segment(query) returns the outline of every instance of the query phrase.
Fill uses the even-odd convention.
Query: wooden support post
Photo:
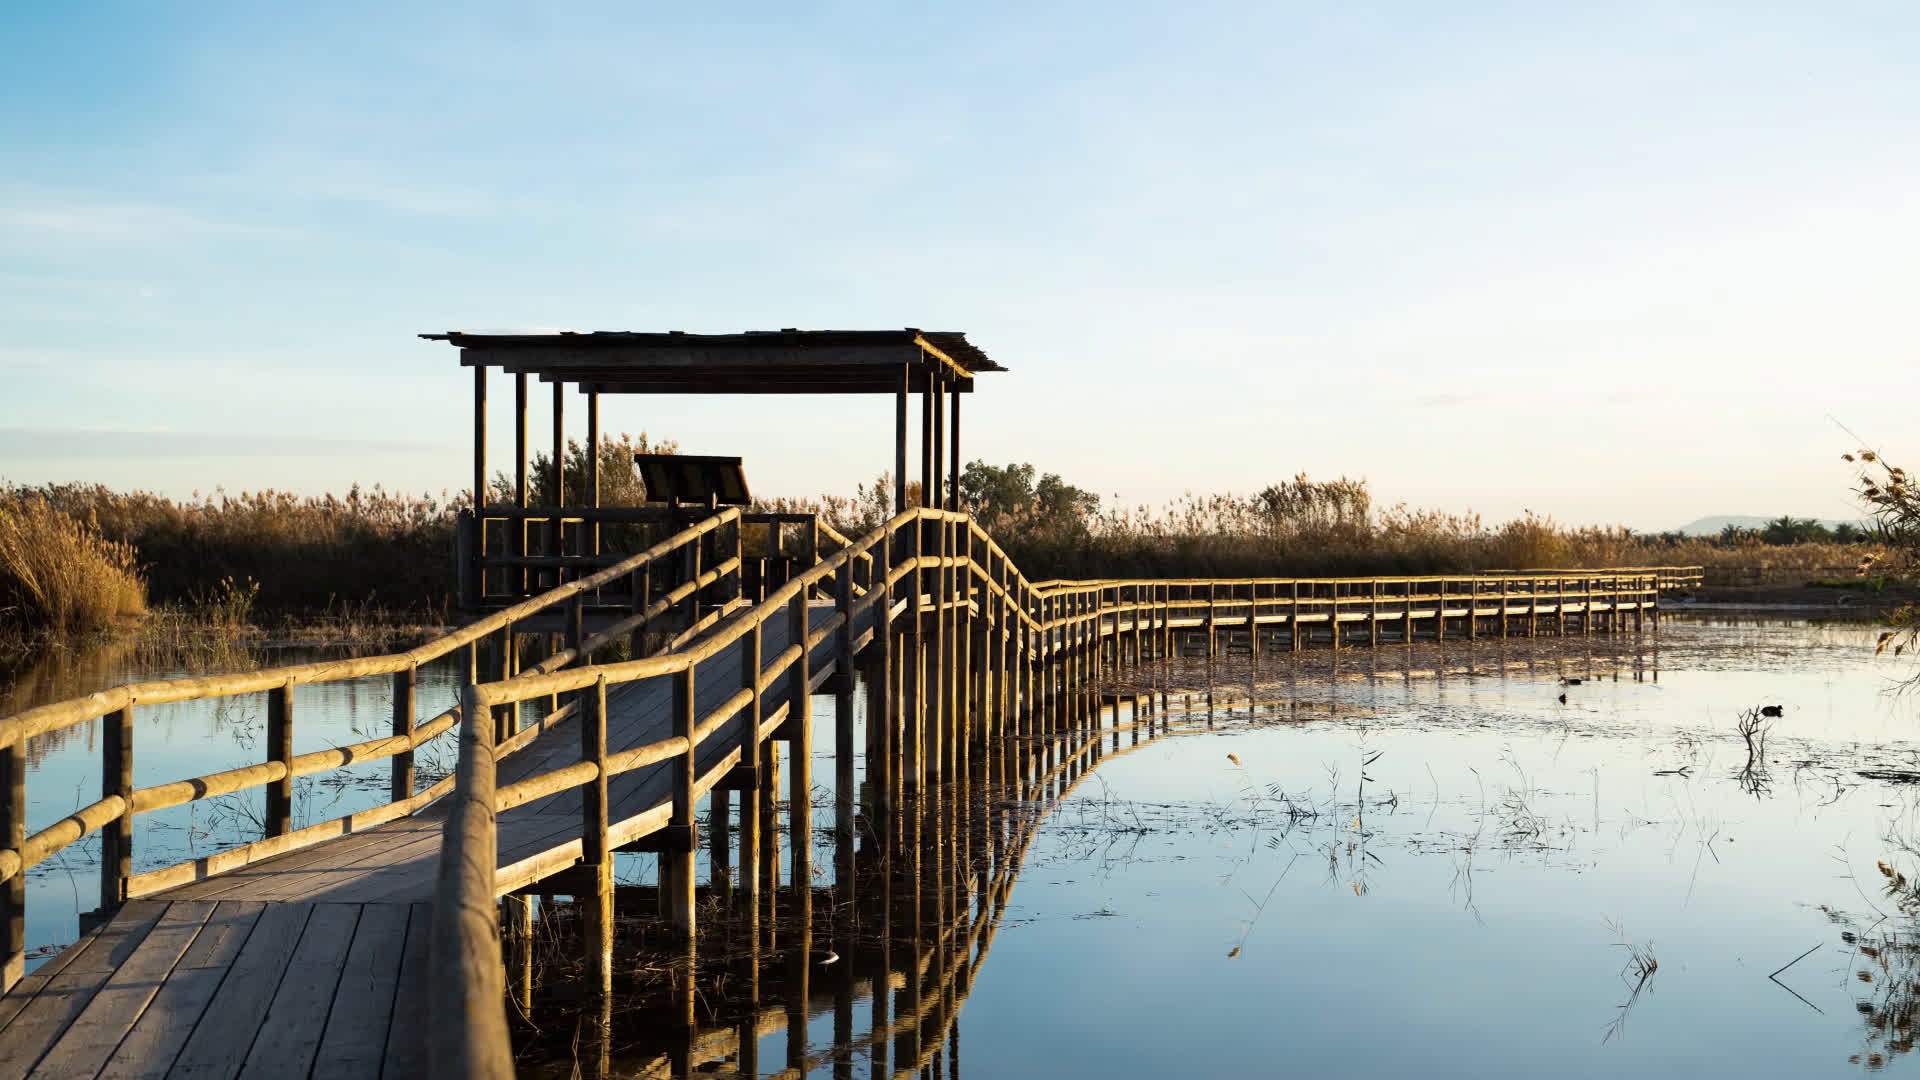
[[[393,676],[391,733],[396,736],[410,736],[414,728],[417,704],[417,665],[410,665],[407,669],[395,672]],[[406,750],[395,754],[391,760],[391,799],[397,802],[412,796],[415,782],[414,769],[414,751]]]
[[[921,487],[920,506],[930,508],[934,506],[935,463],[933,441],[935,428],[934,403],[938,390],[935,376],[930,368],[926,373],[925,382],[921,392]],[[925,549],[924,545],[916,546],[916,554]]]
[[[672,735],[690,740],[687,752],[671,762],[671,828],[678,834],[670,846],[673,850],[662,853],[660,883],[666,915],[673,928],[690,940],[695,934],[694,817],[693,798],[697,747],[691,744],[696,723],[695,667],[689,664],[673,675],[672,704]]]
[[[802,647],[789,670],[787,731],[791,760],[788,767],[788,792],[791,876],[797,918],[801,925],[808,925],[811,911],[811,884],[810,861],[812,850],[811,813],[811,775],[810,660],[805,645],[809,631],[808,605],[804,592],[797,592],[788,603],[789,636]]]
[[[724,908],[730,905],[732,890],[731,854],[732,832],[729,822],[731,803],[731,791],[723,785],[717,785],[708,792],[707,836],[709,865],[709,887]]]
[[[477,520],[485,521],[483,514],[486,504],[486,433],[487,369],[484,363],[476,361],[474,365],[474,401],[473,406],[474,428],[472,504]],[[476,556],[485,554],[483,527],[475,551]]]
[[[1444,578],[1435,582],[1436,595],[1435,642],[1443,641],[1445,636],[1445,627],[1447,596],[1447,582]]]
[[[0,751],[0,787],[4,787],[4,798],[0,798],[0,844],[19,858],[26,838],[26,779],[29,768],[25,739],[17,739]],[[24,977],[25,937],[26,871],[24,866],[0,885],[0,926],[4,926],[4,953],[0,957],[0,990],[10,990]]]
[[[1291,600],[1289,610],[1289,623],[1290,651],[1297,654],[1302,648],[1302,637],[1300,620],[1301,614],[1300,582],[1296,580],[1291,583]]]
[[[585,494],[587,507],[597,509],[600,505],[600,441],[598,392],[586,391],[587,405],[587,428]],[[597,519],[588,521],[585,525],[586,536],[584,545],[586,554],[597,556],[601,553],[600,525]]]
[[[521,372],[515,374],[515,454],[516,458],[514,498],[516,507],[524,511],[528,505],[528,374]],[[527,555],[527,519],[523,516],[516,521],[509,523],[510,553],[517,558]],[[514,567],[509,576],[510,591],[519,596],[527,595],[529,582],[526,567]]]
[[[1379,643],[1380,603],[1381,598],[1379,578],[1373,578],[1370,583],[1370,600],[1368,625],[1369,633],[1369,645],[1376,648]]]
[[[1206,647],[1206,657],[1212,660],[1217,654],[1216,633],[1217,604],[1216,585],[1210,582],[1207,586],[1207,607],[1205,619]]]
[[[1340,621],[1340,583],[1337,579],[1329,583],[1331,601],[1329,609],[1329,626],[1331,630],[1331,647],[1337,651],[1342,647],[1342,629]]]
[[[1468,583],[1468,602],[1466,624],[1466,636],[1470,642],[1476,638],[1477,604],[1480,585],[1480,580],[1477,576],[1470,579]]]
[[[895,676],[898,663],[899,645],[892,627],[893,601],[891,579],[894,560],[894,533],[889,529],[880,538],[876,588],[880,590],[880,598],[874,606],[874,631],[879,648],[876,660],[876,679],[870,689],[868,715],[870,754],[867,766],[868,781],[872,785],[876,810],[882,815],[892,814],[899,768],[898,755],[900,718],[898,689]],[[877,705],[872,695],[878,694]]]
[[[763,623],[753,619],[741,639],[741,687],[750,693],[750,701],[747,707],[748,722],[742,725],[739,744],[739,758],[736,768],[749,775],[757,771],[759,759],[758,751],[760,725],[765,721],[765,711],[759,682],[763,667]],[[758,781],[750,779],[743,783]]]
[[[595,778],[582,786],[582,863],[590,882],[585,900],[583,931],[588,986],[601,996],[612,992],[614,909],[613,859],[608,842],[606,703],[607,681],[603,674],[581,697],[581,760],[594,762],[598,769]],[[692,881],[691,856],[688,852],[685,874],[688,886]],[[691,931],[690,918],[685,927]]]
[[[270,782],[266,787],[265,816],[265,836],[270,838],[284,835],[292,830],[292,808],[293,778],[290,768],[293,751],[293,683],[269,689],[267,715],[267,761],[290,766],[280,779]]]
[[[133,810],[133,708],[131,704],[105,715],[102,736],[102,798],[119,796],[127,803],[123,812],[101,829],[102,842],[100,865],[100,909],[102,913],[112,912],[128,899],[128,885],[132,872]]]
[[[903,513],[907,507],[907,494],[908,400],[910,392],[910,365],[902,365],[898,371],[895,394],[894,514]]]
[[[1249,597],[1248,608],[1248,621],[1250,658],[1257,661],[1261,653],[1260,631],[1258,622],[1259,604],[1259,583],[1251,580],[1248,584]]]
[[[567,505],[564,483],[565,478],[564,459],[564,383],[557,381],[552,386],[551,415],[552,423],[549,471],[549,507],[554,512],[547,522],[546,555],[556,557],[563,554],[563,523],[558,509]],[[549,579],[550,586],[562,585],[564,578],[562,568],[556,564]]]
[[[513,636],[511,626],[507,625],[489,635],[490,645],[488,676],[490,681],[506,681],[512,677],[512,658]],[[517,732],[517,704],[494,706],[495,744],[500,744]],[[578,597],[573,601],[578,604]]]
[[[948,499],[947,488],[945,446],[946,442],[944,378],[937,375],[930,375],[932,410],[932,473],[933,487],[925,496],[925,505],[937,509],[946,509]],[[943,522],[939,527],[944,532],[945,527]]]
[[[833,681],[835,714],[835,803],[836,887],[843,902],[851,893],[854,842],[855,786],[854,645],[852,601],[854,560],[850,558],[842,566],[836,582],[835,608],[842,621],[836,635],[836,673]]]
[[[1409,579],[1403,585],[1404,608],[1402,630],[1404,644],[1410,645],[1414,642],[1415,636],[1414,609],[1414,597],[1415,583]]]
[[[962,463],[960,444],[961,426],[960,418],[961,388],[959,380],[955,379],[950,381],[950,432],[949,445],[950,467],[949,472],[950,480],[947,507],[954,510],[961,509],[959,486]]]

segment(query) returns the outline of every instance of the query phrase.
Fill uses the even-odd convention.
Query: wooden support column
[[[1336,580],[1329,583],[1331,595],[1331,602],[1329,608],[1329,625],[1331,632],[1331,647],[1337,651],[1342,647],[1342,629],[1340,621],[1340,582]]]
[[[950,470],[950,487],[947,504],[948,508],[957,510],[961,508],[961,500],[958,486],[962,467],[962,459],[960,445],[961,424],[960,420],[961,388],[960,379],[950,380],[950,437],[949,442]]]
[[[557,381],[552,385],[551,420],[551,441],[549,470],[549,506],[554,512],[547,524],[546,555],[556,557],[562,554],[564,527],[557,509],[566,505],[565,481],[564,408],[564,383]],[[547,582],[553,587],[563,583],[563,570],[556,564]]]
[[[853,597],[852,590],[855,561],[850,557],[842,566],[836,581],[835,609],[842,622],[836,633],[836,672],[832,682],[835,711],[835,810],[836,892],[842,904],[850,898],[853,880],[854,824],[856,799],[855,760],[854,674]]]
[[[473,408],[474,430],[472,504],[478,519],[486,503],[486,430],[487,372],[485,364],[476,361],[474,365],[474,397]],[[484,542],[477,546],[476,554],[484,554]]]
[[[900,716],[898,690],[895,676],[899,646],[892,628],[893,599],[891,581],[894,558],[895,534],[889,529],[881,536],[876,588],[880,590],[880,598],[873,609],[877,644],[876,679],[869,692],[868,715],[870,752],[867,769],[868,782],[872,785],[876,811],[881,815],[891,815],[899,767],[898,757]]]
[[[289,766],[293,755],[293,682],[269,690],[267,714],[267,763],[277,762]],[[265,814],[265,836],[270,838],[284,835],[292,830],[292,809],[293,777],[289,767],[279,779],[271,782],[266,787]]]
[[[487,377],[485,364],[477,361],[474,366],[473,436],[472,535],[467,554],[471,560],[470,601],[477,606],[485,599],[486,579],[482,561],[487,553],[485,508],[486,504],[486,427]],[[459,572],[468,573],[470,568],[462,567]]]
[[[666,915],[674,929],[691,940],[695,933],[695,902],[693,789],[695,777],[697,747],[691,745],[696,722],[695,667],[690,664],[673,675],[672,704],[672,735],[690,740],[687,752],[671,761],[671,829],[676,834],[660,857],[660,884]]]
[[[100,909],[103,914],[117,910],[128,898],[128,885],[132,872],[133,810],[133,708],[131,704],[103,716],[102,749],[102,798],[121,797],[126,804],[121,814],[101,829]]]
[[[522,372],[515,375],[515,506],[523,511],[528,505],[528,375]],[[510,553],[516,557],[524,557],[527,553],[527,522],[524,516],[510,525]],[[515,567],[510,575],[510,590],[517,595],[527,595],[529,582],[526,567]]]
[[[406,670],[394,672],[391,707],[392,719],[391,734],[398,736],[410,736],[414,728],[417,704],[417,665],[410,665]],[[395,754],[391,760],[391,799],[396,802],[411,797],[415,783],[414,772],[414,751],[406,750]]]
[[[594,992],[605,996],[612,991],[614,912],[613,857],[608,844],[606,708],[606,679],[603,675],[581,696],[581,760],[594,762],[598,770],[595,778],[582,786],[582,864],[590,882],[585,900],[583,928],[587,982]],[[690,852],[685,873],[689,886],[692,880]]]
[[[908,426],[908,402],[910,391],[910,365],[901,365],[896,377],[895,404],[894,510],[896,516],[907,508]]]
[[[788,604],[789,636],[802,647],[789,670],[787,732],[791,759],[788,766],[790,869],[795,918],[800,926],[810,926],[812,893],[810,863],[812,851],[811,811],[811,773],[810,659],[806,647],[809,626],[808,605],[805,592],[796,592]]]
[[[935,374],[930,374],[930,395],[932,399],[932,472],[933,488],[925,495],[926,505],[938,509],[946,509],[948,502],[945,450],[946,441],[944,380]]]
[[[1249,596],[1248,603],[1249,655],[1252,660],[1257,660],[1261,653],[1260,633],[1258,619],[1259,608],[1258,583],[1250,581],[1248,585]]]
[[[597,509],[600,505],[600,441],[598,392],[585,391],[587,400],[587,428],[585,494],[587,507]],[[586,522],[585,552],[597,557],[601,552],[600,523],[596,520]]]
[[[935,432],[934,405],[938,390],[934,372],[928,368],[921,391],[921,489],[920,505],[929,508],[935,506],[935,453],[933,441]]]

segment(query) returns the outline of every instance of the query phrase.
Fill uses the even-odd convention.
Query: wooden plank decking
[[[0,1080],[33,1077],[409,1077],[424,1073],[426,953],[442,831],[441,816],[432,810],[263,860],[126,904],[113,919],[52,958],[0,999]],[[499,891],[505,893],[572,865],[580,856],[581,796],[577,787],[509,810],[499,815]],[[613,777],[608,786],[613,844],[627,844],[668,824],[671,794],[669,762]],[[613,687],[608,696],[608,743],[613,751],[646,745],[671,735],[669,681],[658,679]],[[579,760],[578,719],[562,720],[498,763],[503,785]],[[738,643],[701,664],[695,692],[702,712],[719,706],[742,685]],[[703,794],[738,760],[741,716],[704,744],[697,768]],[[816,685],[835,673],[835,642],[830,635],[811,651],[808,680]],[[762,728],[784,720],[787,697],[783,673],[763,695]],[[790,645],[783,621],[766,626],[763,651],[771,658]],[[830,605],[809,611],[815,628],[832,617]]]

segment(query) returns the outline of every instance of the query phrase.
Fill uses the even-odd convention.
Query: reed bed
[[[994,469],[976,461],[960,480],[962,500],[1030,578],[1387,575],[1577,566],[1703,565],[1712,585],[1804,584],[1809,578],[1850,579],[1875,545],[1855,543],[1766,544],[1752,534],[1736,537],[1649,536],[1611,527],[1568,527],[1536,514],[1493,525],[1477,516],[1373,505],[1364,481],[1292,479],[1253,495],[1188,495],[1159,507],[1102,508],[1096,496],[1023,465]],[[7,507],[39,507],[41,528],[64,521],[89,523],[94,541],[69,531],[68,547],[92,545],[92,561],[55,558],[57,564],[109,568],[73,572],[98,585],[84,612],[140,607],[123,575],[143,572],[152,602],[230,623],[289,613],[350,611],[377,622],[395,614],[441,622],[451,605],[455,521],[466,495],[417,496],[356,487],[343,496],[216,492],[183,500],[74,483],[0,491]],[[816,513],[846,536],[862,536],[892,516],[893,483],[885,474],[847,496],[761,499],[755,510]],[[672,451],[641,436],[621,436],[602,448],[603,504],[632,504],[645,496],[630,463],[635,450]],[[533,502],[541,502],[545,460],[535,461]],[[57,549],[27,544],[19,561]],[[570,473],[585,463],[578,445],[570,448]],[[507,477],[500,476],[495,495],[510,497]],[[920,503],[918,483],[909,485],[909,502]]]
[[[124,615],[137,615],[145,610],[147,588],[138,570],[138,554],[130,544],[106,537],[90,518],[70,515],[42,496],[0,495],[0,627],[11,641],[23,641],[29,635],[47,635],[58,638],[105,628]]]

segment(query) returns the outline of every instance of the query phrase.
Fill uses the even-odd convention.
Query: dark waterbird
[[[1759,711],[1761,716],[1771,718],[1778,718],[1783,716],[1783,706],[1779,705],[1767,705],[1761,707]]]

